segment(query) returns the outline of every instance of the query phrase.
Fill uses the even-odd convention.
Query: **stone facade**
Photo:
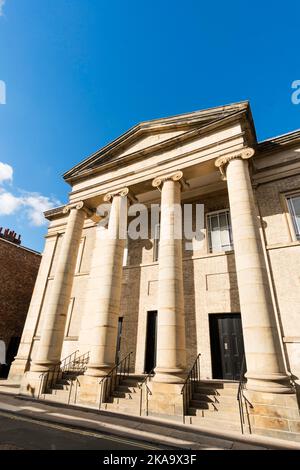
[[[1,307],[0,314],[0,340],[5,342],[7,355],[15,354],[18,341],[20,340],[26,317],[36,279],[41,259],[40,254],[4,238],[0,236],[0,283],[1,287],[0,292],[0,303]],[[5,376],[9,370],[7,366],[0,366],[0,370],[1,376]],[[8,367],[13,357],[7,357]]]
[[[42,262],[18,353],[9,379],[22,382],[21,391],[35,394],[41,372],[51,369],[59,360],[79,349],[80,354],[91,351],[91,361],[81,381],[81,394],[90,402],[96,401],[96,378],[104,376],[114,365],[119,317],[123,317],[120,358],[133,351],[131,371],[142,375],[145,371],[145,364],[148,312],[158,311],[157,332],[156,373],[153,384],[155,410],[161,410],[166,402],[170,408],[177,409],[179,401],[178,392],[197,354],[201,353],[201,379],[215,379],[212,356],[213,340],[210,329],[211,317],[226,314],[241,314],[247,366],[247,389],[256,398],[261,393],[262,400],[288,393],[290,406],[298,412],[291,376],[296,383],[300,374],[299,276],[300,242],[296,235],[286,197],[290,194],[300,194],[300,132],[294,132],[261,143],[257,142],[249,104],[243,102],[236,104],[140,124],[66,173],[63,177],[72,187],[68,205],[45,213],[50,223]],[[148,239],[128,241],[127,262],[122,266],[125,240],[100,240],[96,208],[107,200],[113,203],[109,226],[113,232],[122,222],[117,210],[126,195],[129,204],[136,202],[148,205],[163,203],[158,260],[154,259],[155,242],[150,234]],[[163,234],[179,227],[175,216],[163,210],[164,204],[170,208],[175,203],[204,204],[205,222],[200,239],[164,242]],[[230,209],[234,249],[218,250],[210,249],[207,214]]]

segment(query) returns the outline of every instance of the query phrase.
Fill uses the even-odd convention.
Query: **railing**
[[[248,405],[251,409],[252,408],[252,404],[250,402],[246,397],[244,393],[246,381],[245,376],[246,368],[246,364],[245,355],[243,355],[240,374],[239,384],[238,388],[237,397],[239,409],[240,421],[242,435],[244,433],[246,422],[246,418],[244,417],[247,417],[249,432],[251,435],[251,426],[249,421],[248,412]]]
[[[128,377],[130,369],[130,363],[133,352],[132,351],[126,355],[119,363],[114,366],[106,376],[101,379],[99,383],[100,385],[99,408],[101,410],[102,403],[107,401],[110,396],[117,386],[119,384],[123,381],[125,377]]]
[[[148,409],[149,395],[152,395],[151,389],[149,388],[148,383],[154,375],[154,369],[152,369],[144,378],[142,382],[138,385],[138,387],[140,390],[140,416],[142,416],[143,404],[143,389],[145,389],[146,395],[146,399],[145,403],[146,405],[145,409],[146,413],[146,416],[148,416]]]
[[[189,406],[191,400],[197,383],[200,379],[200,358],[201,354],[199,353],[196,358],[195,362],[191,368],[182,388],[181,393],[183,401],[183,423],[185,423],[185,416],[187,415]]]
[[[89,352],[82,354],[84,355],[78,356],[79,349],[71,354],[58,363],[51,369],[42,373],[40,376],[40,383],[38,397],[39,398],[42,392],[51,389],[57,382],[59,380],[69,373],[73,372],[73,373],[77,374],[84,373],[87,367],[89,360]],[[70,389],[73,388],[71,384]]]

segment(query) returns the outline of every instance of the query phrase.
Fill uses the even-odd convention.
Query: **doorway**
[[[209,320],[212,366],[213,378],[229,380],[239,380],[243,357],[244,355],[244,348],[242,326],[241,315],[238,313],[234,314],[209,314]]]
[[[147,321],[146,340],[145,361],[145,365],[144,369],[145,373],[149,373],[155,368],[156,364],[156,352],[157,330],[157,311],[147,311]]]
[[[122,332],[123,326],[123,317],[119,317],[118,320],[118,327],[117,338],[116,355],[115,362],[117,365],[120,361],[121,343]]]

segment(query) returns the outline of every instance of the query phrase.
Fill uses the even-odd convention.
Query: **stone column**
[[[118,327],[118,319],[120,312],[121,289],[122,285],[123,256],[127,235],[127,200],[128,188],[105,195],[104,201],[112,203],[109,218],[108,228],[99,227],[97,230],[96,243],[94,250],[87,292],[85,311],[85,319],[90,313],[90,327],[85,332],[81,339],[83,343],[88,344],[90,355],[90,359],[85,376],[98,377],[104,376],[114,367],[115,363]]]
[[[161,212],[159,254],[158,314],[157,335],[157,361],[154,381],[159,382],[170,383],[181,383],[186,372],[185,320],[184,307],[182,260],[182,228],[181,205],[181,185],[179,181],[183,175],[180,170],[175,173],[161,177],[155,178],[152,185],[161,190]]]
[[[45,245],[37,278],[32,296],[23,331],[22,336],[17,355],[11,365],[8,378],[11,382],[15,381],[20,383],[29,365],[34,335],[38,322],[39,314],[40,314],[48,278],[55,251],[57,245],[58,235],[56,234],[53,236],[46,235]]]
[[[245,148],[217,159],[216,166],[220,168],[223,179],[227,179],[236,267],[243,331],[247,369],[247,388],[250,390],[277,393],[286,393],[290,392],[289,378],[286,372],[283,357],[271,294],[260,234],[248,164],[248,159],[253,156],[254,150],[250,148]]]
[[[82,235],[82,231],[86,214],[92,212],[85,208],[83,201],[77,204],[65,206],[64,212],[69,213],[66,230],[64,235],[58,259],[50,296],[49,303],[47,309],[37,353],[30,371],[37,372],[47,371],[61,360],[61,353],[64,337],[66,319],[70,298],[79,246]]]

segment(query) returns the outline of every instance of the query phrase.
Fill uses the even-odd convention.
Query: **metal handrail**
[[[246,381],[245,375],[246,369],[246,362],[245,355],[243,355],[242,363],[241,366],[239,384],[238,388],[237,397],[239,409],[240,420],[241,430],[242,434],[244,434],[245,418],[245,411],[247,416],[248,416],[248,408],[247,410],[248,404],[251,408],[253,407],[249,400],[248,399],[244,394],[245,387]],[[251,428],[250,423],[248,418],[249,433],[251,434]]]
[[[153,368],[149,373],[146,374],[143,380],[139,385],[138,383],[138,387],[140,390],[140,416],[142,416],[143,396],[143,388],[145,385],[146,395],[146,416],[148,416],[148,407],[149,395],[152,395],[152,392],[147,383],[147,382],[151,380],[151,376],[152,377],[155,375],[154,370]]]
[[[200,380],[200,359],[201,353],[199,353],[196,358],[191,368],[183,385],[181,392],[182,397],[183,401],[183,423],[185,423],[185,417],[187,414],[190,402],[192,398],[196,383]]]
[[[85,353],[78,357],[76,357],[79,350],[77,350],[72,353],[63,359],[52,368],[44,372],[39,376],[40,380],[38,399],[40,397],[42,388],[43,390],[52,389],[55,384],[63,375],[72,371],[81,372],[85,371],[89,360],[89,352]]]
[[[106,376],[102,377],[99,382],[100,388],[99,405],[99,409],[101,409],[101,405],[109,398],[116,387],[123,379],[129,375],[130,367],[130,362],[133,351],[131,351],[122,359],[110,370]]]

